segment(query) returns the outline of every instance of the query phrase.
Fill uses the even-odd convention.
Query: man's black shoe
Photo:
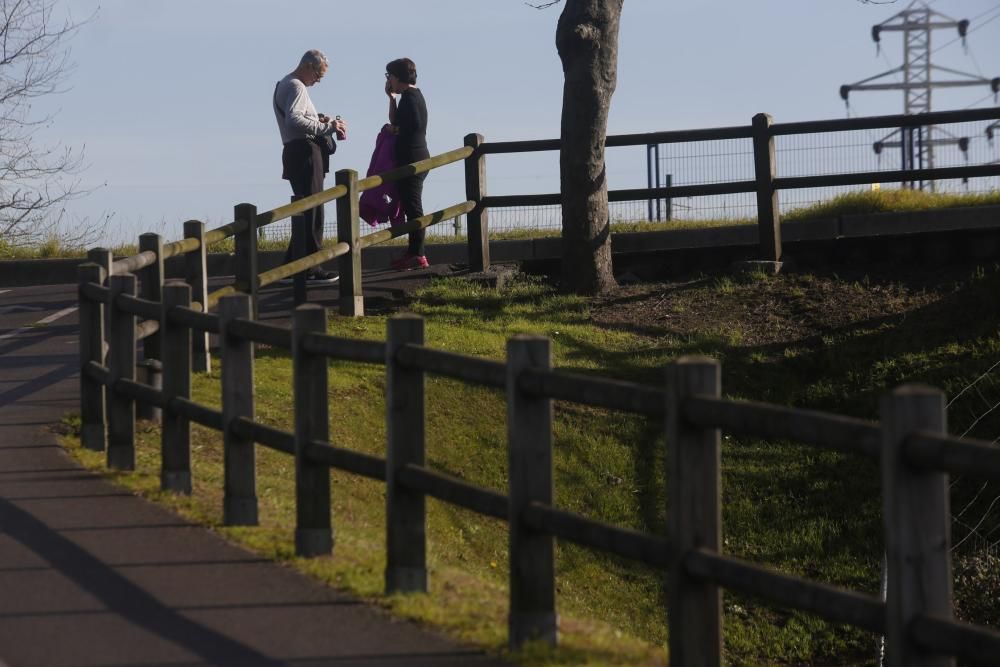
[[[319,269],[308,272],[306,278],[308,283],[313,284],[331,284],[336,282],[340,279],[337,274]]]

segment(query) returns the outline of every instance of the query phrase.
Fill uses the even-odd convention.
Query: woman
[[[396,136],[395,153],[397,165],[401,166],[431,157],[426,144],[427,110],[423,95],[416,86],[417,74],[415,64],[409,58],[401,58],[387,63],[385,91],[389,98],[389,122]],[[427,172],[398,181],[400,200],[408,222],[423,215],[422,197],[423,185]],[[409,232],[409,243],[407,251],[392,262],[392,267],[400,271],[428,267],[428,262],[424,253],[425,229]],[[395,97],[396,93],[400,96],[398,104]]]

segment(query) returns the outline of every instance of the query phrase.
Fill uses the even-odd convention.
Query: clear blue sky
[[[113,213],[110,242],[132,238],[141,231],[159,231],[169,239],[179,238],[183,220],[197,218],[215,226],[230,221],[234,204],[247,200],[263,210],[288,202],[289,186],[280,179],[280,144],[270,104],[274,82],[293,69],[305,49],[320,48],[331,58],[331,73],[311,91],[318,110],[343,116],[350,123],[349,140],[341,145],[333,167],[366,170],[377,131],[385,121],[384,63],[403,55],[415,60],[430,113],[429,142],[432,154],[459,147],[465,134],[476,131],[493,140],[558,137],[563,74],[553,41],[560,5],[539,12],[518,0],[379,0],[300,3],[268,0],[64,0],[76,18],[101,8],[72,42],[74,69],[67,93],[39,102],[39,112],[58,110],[56,121],[42,139],[84,149],[89,167],[82,180],[97,191],[68,208],[74,218]],[[610,134],[746,124],[755,112],[768,111],[779,121],[844,117],[838,87],[876,74],[902,62],[900,35],[884,35],[882,56],[877,57],[869,29],[909,4],[870,5],[851,0],[627,0],[622,15],[618,88],[612,101]],[[957,43],[933,55],[939,65],[1000,77],[1000,18],[976,28],[1000,12],[1000,0],[937,0],[932,7],[957,19],[985,16],[971,25],[968,56]],[[488,187],[494,195],[558,190],[558,157],[554,152],[523,157],[491,156]],[[426,186],[426,211],[464,200],[462,171],[458,165],[433,173]],[[609,178],[612,188],[644,186],[644,149],[609,151]],[[898,93],[859,93],[852,97],[852,116],[902,112],[902,97]],[[935,110],[992,105],[986,88],[939,92]],[[954,37],[938,32],[938,45]]]

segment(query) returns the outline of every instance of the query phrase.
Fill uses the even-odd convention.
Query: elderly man
[[[273,99],[273,107],[283,145],[282,158],[282,178],[289,181],[295,196],[305,197],[324,190],[324,177],[329,169],[329,159],[332,134],[343,139],[346,135],[346,123],[338,118],[334,120],[323,114],[318,114],[307,89],[319,82],[328,71],[328,60],[320,50],[310,50],[303,55],[297,68],[276,84]],[[304,237],[305,254],[310,254],[321,249],[324,221],[324,212],[322,204],[306,213],[292,224],[292,238],[285,255],[285,263],[298,258],[294,250],[300,235]],[[306,280],[316,283],[331,283],[337,280],[337,275],[317,268],[309,271]]]

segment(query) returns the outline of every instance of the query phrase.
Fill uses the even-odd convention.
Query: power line
[[[934,49],[931,53],[935,53],[949,46],[954,43],[967,37],[981,28],[1000,17],[1000,13],[983,22],[978,24],[970,30],[968,30],[964,36],[957,37],[946,43]],[[993,12],[1000,12],[1000,4],[969,20],[970,25],[971,24],[984,16]]]

